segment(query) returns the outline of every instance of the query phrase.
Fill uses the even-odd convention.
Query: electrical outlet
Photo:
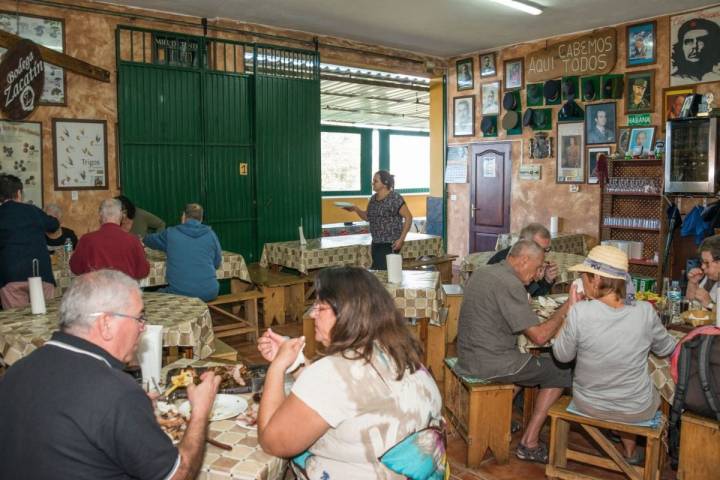
[[[74,201],[78,201],[79,197],[78,191],[71,191],[71,200]]]
[[[457,195],[455,194],[451,194],[450,196],[450,200],[452,201],[456,201],[457,199]]]
[[[569,186],[569,191],[573,193],[575,193],[579,192],[579,185],[575,184],[573,184]]]

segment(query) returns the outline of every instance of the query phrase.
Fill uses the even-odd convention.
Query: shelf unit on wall
[[[662,197],[664,174],[664,164],[662,160],[610,160],[609,165],[609,177],[628,180],[637,179],[652,179],[659,193],[652,193],[637,191],[617,191],[607,192],[607,185],[603,186],[601,193],[601,203],[599,224],[600,228],[599,239],[604,240],[643,241],[642,258],[628,260],[631,275],[655,278],[658,286],[662,285],[662,263],[667,225],[666,215]],[[608,218],[623,218],[640,219],[644,225],[633,226],[604,224]],[[657,226],[644,224],[648,221],[657,220]],[[658,255],[658,262],[652,261],[656,251]]]

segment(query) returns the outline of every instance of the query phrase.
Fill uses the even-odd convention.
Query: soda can
[[[632,278],[633,284],[635,288],[636,292],[638,292],[642,291],[640,288],[640,278],[638,277],[633,276]]]

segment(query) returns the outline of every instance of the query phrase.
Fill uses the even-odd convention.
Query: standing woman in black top
[[[402,196],[394,191],[394,176],[384,170],[380,170],[373,175],[372,188],[375,193],[370,199],[366,210],[361,210],[357,206],[343,207],[349,211],[354,211],[364,220],[368,220],[372,241],[371,251],[372,255],[372,269],[381,270],[387,270],[386,255],[399,252],[403,246],[405,238],[411,227],[413,218]]]

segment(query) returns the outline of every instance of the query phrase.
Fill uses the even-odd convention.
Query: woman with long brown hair
[[[284,457],[293,457],[305,452],[295,464],[310,479],[336,479],[399,478],[377,459],[389,449],[408,436],[441,420],[441,398],[436,384],[421,362],[422,347],[408,329],[392,298],[377,278],[366,270],[352,267],[322,269],[316,280],[317,297],[312,311],[316,338],[325,348],[323,356],[301,371],[289,395],[285,396],[283,385],[286,370],[292,365],[303,345],[304,338],[288,340],[268,330],[258,341],[258,347],[264,358],[270,361],[258,417],[258,432],[260,444],[267,453]]]

